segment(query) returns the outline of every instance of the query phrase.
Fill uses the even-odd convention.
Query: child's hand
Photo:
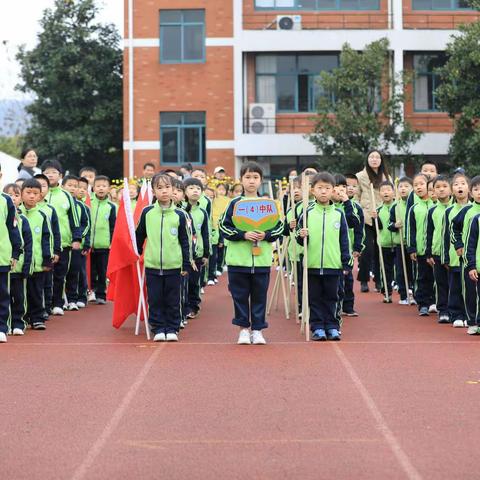
[[[462,248],[460,248],[456,250],[457,256],[461,257],[461,255],[462,257],[464,253],[464,249]]]
[[[478,273],[476,269],[474,269],[469,271],[469,275],[470,279],[474,282],[478,282]]]
[[[417,254],[415,253],[411,253],[410,256],[411,260],[415,262],[417,261]]]
[[[256,232],[257,236],[257,241],[262,241],[264,240],[266,235],[265,236],[265,232]]]
[[[79,250],[81,246],[80,243],[81,242],[76,241],[74,242],[72,242],[72,250]]]
[[[289,226],[291,230],[294,230],[296,228],[297,224],[297,223],[296,219],[294,219],[290,221]]]
[[[403,227],[403,223],[402,221],[398,221],[394,224],[395,228],[399,229]]]
[[[194,271],[197,272],[198,272],[198,268],[194,260],[191,261],[191,266]]]
[[[203,266],[207,266],[208,264],[208,258],[202,258],[202,262]]]
[[[342,202],[348,201],[349,199],[348,195],[347,194],[347,193],[342,191],[342,192],[339,193],[339,197]]]
[[[427,263],[432,267],[434,267],[435,263],[435,260],[431,257],[429,258],[427,258]]]
[[[218,243],[218,247],[221,248],[223,248],[224,244],[222,243]]]
[[[44,266],[43,268],[42,266],[42,270],[43,272],[47,272],[51,270],[53,270],[49,267]]]
[[[244,235],[245,240],[250,240],[248,241],[256,242],[257,240],[257,234],[254,232],[246,232]]]
[[[308,232],[308,228],[302,228],[301,230],[300,228],[299,235],[302,239],[303,238],[307,237],[309,233]]]
[[[372,211],[371,213],[371,217],[375,219],[376,218],[378,218],[378,214],[377,211]]]
[[[15,267],[17,263],[17,259],[11,258],[10,263],[10,264],[12,271]]]
[[[55,265],[56,262],[57,264],[60,258],[59,255],[57,255],[55,254],[52,261]]]
[[[188,272],[186,271],[181,271],[181,276],[184,277],[188,275]]]
[[[352,252],[353,259],[354,257],[355,259],[360,257],[361,253],[356,251]]]

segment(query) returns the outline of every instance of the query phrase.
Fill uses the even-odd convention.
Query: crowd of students
[[[427,162],[413,178],[403,177],[393,183],[380,152],[369,153],[363,172],[345,175],[322,172],[314,165],[306,167],[301,175],[292,171],[281,195],[286,214],[267,232],[239,230],[233,219],[235,206],[241,199],[259,197],[264,179],[261,167],[254,162],[246,162],[241,168],[239,182],[233,182],[219,166],[210,179],[203,169],[183,167],[185,171],[164,170],[157,174],[153,164],[146,164],[143,171],[144,179],[151,184],[154,202],[142,210],[136,229],[137,249],[144,257],[150,327],[156,341],[178,341],[180,331],[200,313],[204,288],[215,285],[226,269],[234,313],[232,323],[239,328],[237,344],[265,344],[266,308],[274,246],[289,240],[287,263],[278,267],[294,278],[292,268],[297,268],[296,284],[299,312],[303,310],[302,299],[308,297],[309,321],[313,341],[341,340],[343,317],[356,317],[353,268],[357,260],[360,292],[369,292],[369,279],[373,277],[375,290],[383,293],[383,303],[393,303],[394,292],[398,290],[400,306],[416,304],[420,317],[438,313],[438,322],[465,328],[470,335],[480,334],[478,304],[478,273],[480,269],[480,177],[470,179],[460,170],[451,177],[438,174],[435,164]],[[118,209],[118,186],[89,167],[82,168],[77,176],[65,173],[57,160],[46,160],[40,170],[27,170],[16,183],[6,185],[0,198],[0,231],[3,240],[0,256],[0,343],[7,342],[7,334],[24,335],[26,329],[45,330],[49,318],[85,308],[88,304],[105,305],[106,299],[108,257]],[[131,180],[129,190],[133,208],[139,193],[139,183]],[[302,177],[308,178],[308,202],[302,201]],[[306,261],[308,285],[303,284],[304,257]],[[308,287],[307,297],[301,294]]]

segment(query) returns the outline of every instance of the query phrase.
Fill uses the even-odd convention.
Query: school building
[[[237,172],[244,159],[256,159],[271,176],[284,175],[288,168],[310,163],[320,156],[305,136],[312,128],[311,119],[320,90],[315,80],[320,72],[334,68],[338,64],[339,52],[346,41],[358,51],[372,41],[386,37],[390,43],[392,72],[414,71],[410,100],[404,106],[404,116],[417,128],[425,133],[412,151],[437,160],[445,159],[453,122],[437,107],[435,91],[439,79],[433,70],[444,62],[444,51],[458,25],[479,19],[478,12],[471,10],[463,0],[125,0],[124,83],[124,165],[126,174],[140,174],[143,163],[151,161],[158,166],[177,168],[185,162],[204,166],[209,172],[221,164],[230,173]]]

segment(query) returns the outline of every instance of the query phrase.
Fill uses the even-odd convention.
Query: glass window
[[[161,158],[161,164],[180,164],[189,162],[199,164],[205,163],[205,112],[162,112],[160,115]]]
[[[180,63],[205,62],[205,10],[160,10],[160,59],[161,63]]]
[[[255,0],[255,7],[259,9],[276,9],[317,10],[380,10],[380,0]],[[451,0],[454,1],[465,1],[463,0]]]
[[[413,8],[415,10],[451,10],[472,9],[467,0],[412,0]]]
[[[440,84],[440,76],[436,73],[436,69],[444,65],[446,58],[444,54],[433,54],[431,55],[414,55],[414,70],[415,74],[414,85],[414,107],[415,111],[439,111],[436,98],[436,90]]]

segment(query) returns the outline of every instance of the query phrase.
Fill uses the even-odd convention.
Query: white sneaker
[[[227,272],[228,271],[228,267],[226,264],[223,268],[223,272]]]
[[[265,345],[266,343],[266,341],[262,333],[262,331],[254,330],[252,332],[252,343],[255,345]]]
[[[215,282],[213,280],[209,280],[207,283],[208,286],[214,286],[215,284]]]
[[[178,337],[176,333],[167,333],[166,336],[166,341],[169,342],[176,342],[178,341]]]
[[[7,335],[5,333],[1,332],[0,333],[0,343],[6,343],[7,341]]]
[[[467,334],[470,335],[478,335],[480,332],[480,330],[478,326],[469,326],[467,330]]]
[[[62,308],[58,307],[54,307],[52,311],[52,315],[59,316],[63,316],[64,314],[64,310]]]
[[[250,332],[249,330],[245,328],[240,331],[237,343],[239,345],[250,345],[251,343],[251,339]]]
[[[464,326],[464,321],[459,319],[458,319],[453,322],[453,327],[456,328],[463,328]]]
[[[435,304],[431,304],[433,305],[430,305],[429,309],[429,313],[438,313],[437,308]]]
[[[13,333],[14,336],[22,336],[24,335],[24,331],[22,329],[18,328],[14,328],[12,333]]]
[[[79,308],[76,303],[72,302],[70,302],[67,307],[67,310],[70,311],[78,311],[79,309]]]
[[[96,297],[95,292],[89,292],[87,295],[87,302],[94,302],[96,301]]]
[[[409,300],[405,299],[403,300],[399,300],[398,303],[400,305],[408,305],[410,304]]]
[[[157,333],[154,337],[153,341],[156,342],[162,342],[166,340],[166,338],[165,333],[161,332],[163,333]]]
[[[83,302],[82,301],[78,301],[76,304],[79,309],[85,308],[86,306],[87,305]]]
[[[215,285],[216,284],[218,284],[218,280],[216,277],[214,280]]]
[[[221,271],[216,271],[216,275],[217,277],[221,276],[223,272]]]

